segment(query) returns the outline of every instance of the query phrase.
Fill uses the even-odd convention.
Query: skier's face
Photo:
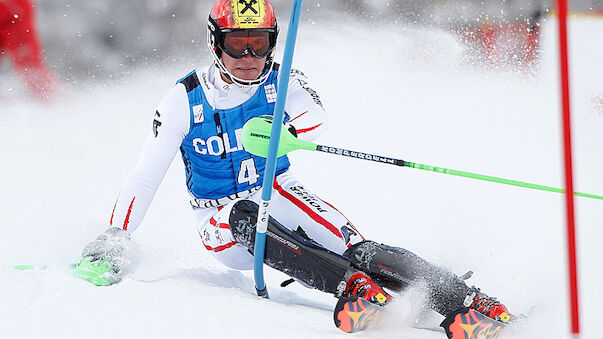
[[[264,68],[267,57],[260,58],[256,58],[250,54],[248,54],[241,58],[236,59],[231,57],[226,53],[222,53],[221,59],[224,65],[229,72],[236,77],[240,79],[249,81],[257,79],[261,74]]]

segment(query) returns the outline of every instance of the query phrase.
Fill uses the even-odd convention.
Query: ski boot
[[[469,290],[463,304],[465,307],[448,315],[441,325],[445,330],[449,339],[473,339],[477,338],[492,339],[497,338],[513,321],[516,317],[508,313],[508,308],[493,297],[490,297],[473,286]]]
[[[498,321],[504,323],[508,323],[513,319],[513,315],[509,314],[507,307],[499,301],[494,297],[490,297],[484,293],[480,292],[480,290],[474,287],[472,287],[464,303],[469,303],[471,299],[472,301],[469,306],[469,308],[473,309],[490,318]]]
[[[388,294],[377,284],[363,272],[356,272],[349,278],[343,297],[358,297],[377,305],[382,306],[386,306],[384,305],[393,298]]]
[[[358,332],[366,329],[369,325],[373,326],[377,324],[378,320],[381,316],[383,308],[393,298],[388,294],[382,288],[363,272],[354,272],[347,281],[345,288],[339,299],[334,311],[334,321],[336,326],[341,330],[348,333]]]

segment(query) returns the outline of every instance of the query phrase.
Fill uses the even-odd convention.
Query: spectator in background
[[[31,0],[0,0],[0,63],[6,56],[10,57],[12,65],[15,70],[22,78],[27,86],[32,92],[37,99],[47,101],[49,98],[53,80],[52,72],[46,67],[43,61],[42,50],[41,45],[36,32],[35,23],[35,9]]]

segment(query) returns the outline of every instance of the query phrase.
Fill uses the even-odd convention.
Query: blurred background
[[[39,36],[41,58],[46,59],[47,71],[55,74],[60,83],[75,83],[101,78],[120,80],[134,68],[152,68],[159,63],[177,63],[189,68],[208,61],[205,44],[207,13],[213,2],[209,0],[128,0],[94,0],[84,1],[62,0],[0,0],[0,13],[5,12],[2,18],[3,36],[7,35],[5,28],[15,23],[14,15],[26,7],[34,7],[25,14],[32,17],[31,31]],[[458,40],[471,47],[474,53],[470,57],[472,62],[485,62],[488,66],[510,65],[525,67],[537,59],[540,22],[553,14],[553,0],[504,0],[490,1],[468,0],[339,0],[323,1],[305,0],[303,20],[320,26],[344,17],[351,25],[362,21],[375,36],[380,34],[379,24],[385,22],[406,26],[425,26],[453,32]],[[10,66],[18,62],[12,58],[8,49],[1,46],[0,71],[1,85],[4,91],[20,86],[5,79],[17,68],[22,70],[28,66]],[[574,0],[569,2],[573,15],[588,14],[603,14],[603,0]],[[282,27],[287,24],[290,5],[288,0],[273,0]],[[30,89],[44,96],[49,86],[26,84]],[[331,34],[327,25],[324,34]]]
[[[278,271],[266,270],[267,281],[274,303],[263,303],[254,296],[252,272],[234,272],[217,262],[201,244],[190,209],[182,161],[177,155],[142,224],[133,237],[132,274],[114,288],[100,290],[63,272],[63,268],[79,259],[83,247],[106,229],[120,187],[134,165],[150,131],[157,103],[181,76],[212,61],[206,46],[206,20],[212,0],[0,0],[0,217],[0,338],[81,338],[149,338],[250,337],[250,329],[257,329],[255,313],[273,318],[270,328],[263,328],[261,338],[281,338],[284,332],[295,338],[331,338],[337,334],[330,317],[335,298],[294,284],[284,289],[277,287],[286,277]],[[558,187],[563,185],[557,27],[552,1],[386,0],[305,1],[293,66],[306,72],[333,120],[320,143],[434,165]],[[333,204],[355,224],[366,238],[402,246],[461,275],[469,269],[476,271],[471,283],[498,297],[519,314],[536,308],[523,338],[568,338],[564,200],[562,195],[341,158],[299,152],[290,155],[296,174],[310,190]],[[601,1],[570,0],[569,36],[576,191],[603,195],[603,62],[603,7]],[[600,339],[603,327],[599,314],[603,302],[602,202],[580,198],[576,200],[584,338]],[[283,33],[287,30],[291,0],[273,0]],[[381,333],[360,335],[354,338],[389,338],[400,329],[394,326]],[[415,333],[404,330],[400,338],[441,338],[441,334]],[[48,268],[27,272],[12,270],[13,264],[33,264]],[[103,330],[90,331],[90,319],[103,319]],[[280,61],[285,34],[281,34],[276,59]]]

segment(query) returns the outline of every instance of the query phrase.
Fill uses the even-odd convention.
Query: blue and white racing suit
[[[235,241],[228,223],[230,210],[236,200],[246,198],[259,203],[265,163],[265,159],[248,153],[241,144],[241,128],[248,119],[272,113],[276,99],[278,71],[274,71],[264,84],[255,86],[242,86],[226,83],[213,65],[190,73],[178,81],[159,104],[154,116],[152,129],[137,164],[128,177],[117,199],[109,225],[132,232],[140,225],[155,193],[176,153],[180,152],[186,171],[186,182],[203,246],[225,265],[238,269],[253,269],[253,258],[245,247]],[[289,169],[289,159],[285,156],[278,159],[276,176],[269,214],[286,227],[301,227],[309,237],[331,251],[341,254],[351,245],[363,240],[362,236],[338,210],[313,194],[296,179]],[[293,70],[289,76],[289,86],[285,108],[285,119],[295,128],[300,139],[308,141],[314,140],[326,127],[326,114],[316,92],[309,87],[307,78],[301,71]]]

